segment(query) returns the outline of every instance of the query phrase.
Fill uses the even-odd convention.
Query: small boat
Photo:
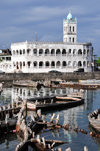
[[[82,98],[69,97],[65,96],[66,97],[62,96],[64,97],[56,97],[53,99],[50,100],[52,101],[48,100],[44,100],[44,103],[43,101],[39,102],[34,102],[28,101],[27,104],[27,109],[30,110],[36,110],[41,109],[43,111],[55,110],[65,108],[69,108],[74,107],[80,105],[84,103],[84,99]]]
[[[88,117],[90,124],[93,128],[100,132],[100,109],[96,110],[89,114]]]

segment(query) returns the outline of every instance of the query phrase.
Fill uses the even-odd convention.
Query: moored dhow
[[[33,99],[27,100],[27,109],[30,110],[36,110],[41,109],[43,111],[55,110],[59,109],[68,108],[75,107],[84,103],[84,101],[83,97],[79,97],[79,99],[77,95],[76,97],[74,96],[75,97],[71,96],[54,96],[56,97],[52,97],[50,100],[50,98],[48,99],[44,98],[46,99],[41,99],[41,101],[37,99],[35,100]]]

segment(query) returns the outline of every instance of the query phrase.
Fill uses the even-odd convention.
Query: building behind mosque
[[[11,60],[12,69],[8,71],[10,72],[14,72],[33,73],[46,73],[52,71],[69,72],[73,72],[78,70],[79,69],[83,69],[85,73],[86,72],[91,72],[92,68],[91,64],[92,62],[93,52],[93,48],[91,43],[81,43],[77,42],[77,19],[73,17],[71,13],[69,13],[66,19],[63,20],[63,42],[41,42],[37,41],[33,42],[24,41],[26,42],[12,43],[11,46],[11,51],[12,55]],[[6,70],[8,73],[7,69]]]

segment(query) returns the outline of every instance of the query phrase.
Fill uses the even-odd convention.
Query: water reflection
[[[88,131],[88,119],[87,117],[89,113],[100,106],[100,100],[99,102],[100,94],[100,90],[95,91],[93,90],[87,91],[89,90],[85,90],[84,92],[85,104],[82,105],[74,108],[66,109],[68,110],[56,111],[55,113],[57,117],[57,114],[61,115],[60,116],[60,121],[59,121],[61,125],[64,125],[69,123],[71,126],[70,131],[65,130],[62,128],[58,130],[51,131],[47,131],[47,132],[41,134],[41,136],[45,136],[46,139],[56,139],[61,140],[69,142],[68,143],[61,146],[61,147],[64,150],[68,147],[70,146],[72,150],[76,151],[78,150],[83,151],[83,147],[87,145],[90,151],[99,150],[97,149],[100,145],[100,143],[95,144],[97,143],[88,135],[85,135],[80,133],[76,133],[74,130],[75,127],[78,126]],[[11,100],[17,101],[15,100],[19,97],[23,99],[26,99],[36,97],[47,96],[64,95],[75,92],[79,91],[80,90],[71,89],[73,88],[58,89],[43,88],[38,91],[38,90],[34,88],[20,87],[14,87],[12,88],[4,88],[2,93],[0,96],[0,105],[5,104],[12,101]],[[13,136],[9,135],[9,137],[11,136],[11,138],[6,137],[7,138],[2,137],[2,138],[0,141],[0,150],[10,150],[10,151],[14,150],[14,149],[18,143],[16,136],[12,135]],[[45,113],[46,115],[46,120],[49,122],[52,114],[54,111],[52,111],[52,113]],[[28,113],[31,114],[31,112]],[[14,146],[12,145],[13,143],[14,145]]]

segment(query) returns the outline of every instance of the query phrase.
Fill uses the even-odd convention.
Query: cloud
[[[0,27],[0,39],[2,39],[2,43],[9,43],[12,41],[18,41],[31,40],[33,33],[37,32],[40,40],[57,41],[62,41],[62,37],[63,19],[66,18],[69,11],[73,14],[73,16],[77,17],[78,23],[78,27],[79,39],[81,39],[87,41],[88,39],[92,39],[92,42],[95,38],[95,44],[97,41],[97,39],[100,34],[100,15],[99,2],[100,0],[91,0],[91,2],[86,0],[82,1],[78,0],[77,1],[73,0],[65,0],[61,1],[57,0],[49,0],[51,1],[43,0],[2,0],[4,1],[0,1],[0,22],[1,20]]]

